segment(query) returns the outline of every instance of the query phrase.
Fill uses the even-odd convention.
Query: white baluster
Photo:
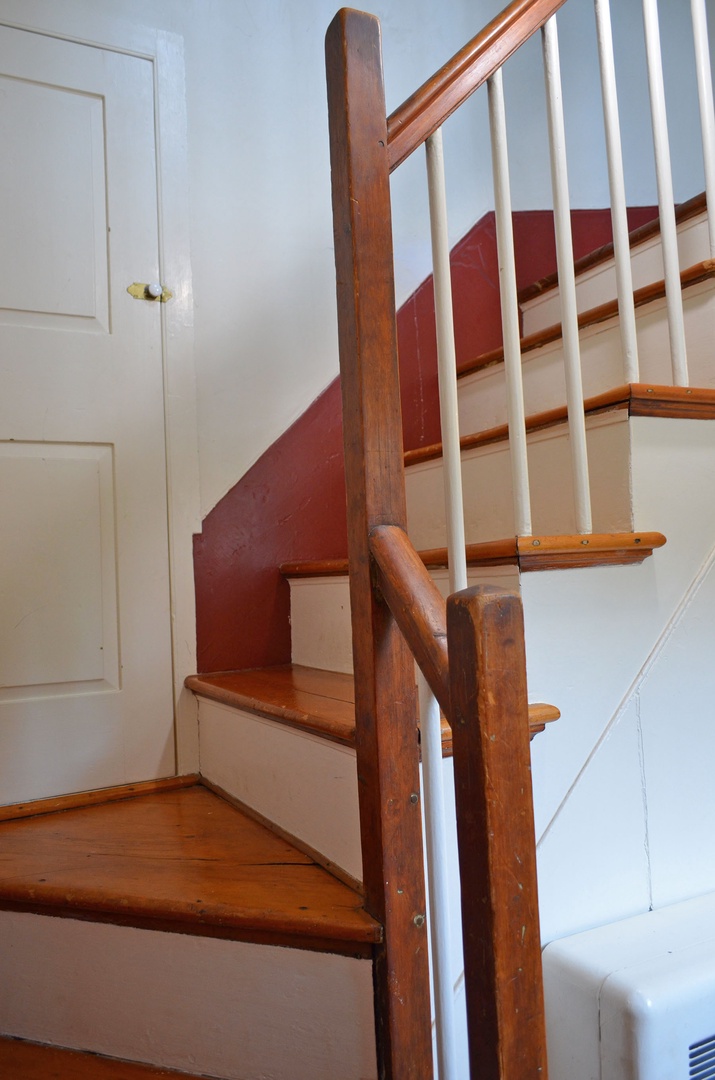
[[[503,90],[502,73],[500,68],[488,81],[488,88],[495,209],[507,399],[507,403],[514,510],[517,536],[530,535],[532,531],[520,338],[520,330],[509,174],[505,108]]]
[[[442,135],[439,129],[426,141],[426,151],[432,247],[444,484],[450,593],[467,588],[467,576],[457,390],[456,360]],[[439,1080],[457,1080],[459,1074],[454,1007],[454,994],[450,960],[449,873],[447,850],[440,712],[437,702],[420,672],[418,679],[420,706],[427,877],[430,901],[430,934]]]
[[[418,671],[423,802],[430,922],[429,922],[438,1068],[439,1080],[458,1080],[460,1073],[457,1051],[454,1000],[454,989],[450,960],[451,952],[450,883],[446,823],[444,809],[444,787],[440,708],[422,673]],[[442,812],[434,812],[438,806]]]
[[[561,302],[563,343],[569,428],[577,528],[578,533],[590,533],[592,529],[585,420],[583,401],[575,278],[570,216],[563,108],[556,20],[553,16],[542,28],[547,99],[558,277]]]
[[[638,352],[625,188],[610,10],[609,0],[594,0],[595,6],[608,165],[620,332],[624,364],[624,378],[627,383],[639,382]]]
[[[708,43],[708,33],[705,0],[691,0],[691,7],[700,111],[708,219],[709,257],[715,260],[715,113],[711,67]]]
[[[448,557],[450,576],[450,593],[467,587],[467,579],[460,446],[455,345],[443,149],[441,128],[426,140],[426,149],[435,301],[440,409]]]
[[[658,15],[657,0],[643,0],[643,13],[653,136],[654,142],[659,208],[661,241],[662,245],[673,380],[676,386],[688,386],[688,378],[683,309],[678,253],[671,166],[668,136]]]

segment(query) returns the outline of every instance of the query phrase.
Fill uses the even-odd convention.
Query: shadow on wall
[[[347,541],[340,382],[337,378],[260,458],[205,518],[201,534],[194,537],[198,671],[204,673],[287,663],[291,654],[289,585],[278,570],[282,562],[346,557]],[[502,344],[494,213],[485,215],[453,249],[451,256],[458,365]],[[430,276],[397,312],[405,450],[440,441],[433,290]],[[556,264],[551,211],[523,211],[513,214],[519,289],[553,272]],[[610,212],[606,210],[572,211],[575,257],[580,257],[611,240]],[[629,210],[631,229],[656,216],[656,207]]]

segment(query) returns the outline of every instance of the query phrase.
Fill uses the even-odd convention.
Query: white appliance
[[[708,1080],[715,1077],[715,897],[713,893],[549,943],[543,953],[549,1073],[550,1080]]]

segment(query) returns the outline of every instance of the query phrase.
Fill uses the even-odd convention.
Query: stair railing
[[[523,629],[519,597],[487,590],[465,590],[451,597],[449,621],[444,602],[407,537],[393,273],[389,173],[441,126],[445,119],[566,1],[562,0],[516,0],[387,121],[383,86],[379,22],[370,16],[343,8],[328,29],[326,47],[348,516],[348,535],[356,701],[356,733],[366,908],[384,925],[385,939],[376,963],[376,1018],[380,1077],[425,1079],[433,1075],[414,668],[414,657],[453,728],[471,1071],[473,1078],[508,1080],[546,1074]]]
[[[441,137],[442,124],[483,82],[488,84],[515,524],[518,537],[531,536],[532,522],[502,71],[506,59],[540,28],[542,33],[576,530],[588,535],[592,520],[557,32],[555,14],[566,0],[515,0],[391,116],[385,117],[379,25],[375,18],[349,9],[338,12],[326,39],[339,325],[348,500],[349,559],[356,689],[357,746],[366,905],[386,928],[377,968],[376,991],[380,1076],[420,1078],[432,1075],[413,656],[453,729],[471,1075],[482,1080],[546,1077],[523,643],[519,600],[508,594],[466,589],[454,340]],[[389,174],[425,142],[427,151],[432,230],[445,486],[451,491],[446,512],[452,593],[446,606],[407,537],[396,335]],[[600,62],[624,376],[628,383],[640,377],[609,0],[594,0]],[[643,0],[674,385],[688,383],[656,0]],[[709,205],[715,188],[715,125],[708,54],[701,40],[706,35],[705,0],[691,0]],[[423,694],[423,726],[432,717],[432,731],[423,731],[423,755],[437,742],[438,707]],[[448,1049],[440,1045],[438,1014],[438,1054],[441,1080],[451,1080],[455,1070]],[[440,829],[428,826],[429,844],[438,858]],[[433,954],[442,948],[433,934]]]

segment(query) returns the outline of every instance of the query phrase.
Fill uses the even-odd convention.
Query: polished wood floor
[[[154,1067],[115,1060],[88,1053],[80,1053],[13,1039],[0,1038],[0,1077],[4,1080],[163,1080],[200,1080],[195,1076]]]
[[[199,784],[192,787],[0,823],[0,908],[112,922],[148,928],[367,956],[382,930],[363,910],[360,896],[295,847]]]

